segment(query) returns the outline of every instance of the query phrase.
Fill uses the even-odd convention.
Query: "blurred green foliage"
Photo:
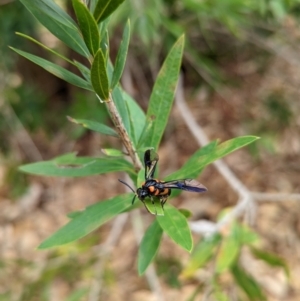
[[[219,232],[211,236],[203,237],[195,247],[188,264],[183,270],[181,275],[186,278],[194,277],[200,269],[208,270],[212,278],[204,281],[206,288],[209,287],[216,300],[231,300],[226,293],[229,288],[235,286],[237,289],[236,295],[243,296],[242,300],[260,301],[266,300],[266,294],[261,285],[249,271],[254,272],[243,257],[247,248],[251,253],[252,258],[263,261],[270,268],[282,269],[288,279],[290,274],[289,269],[285,260],[276,254],[258,248],[260,238],[257,233],[241,222],[235,220],[224,227],[222,236]],[[219,216],[223,216],[229,209],[224,209]],[[229,281],[222,282],[222,279],[226,278],[230,274]],[[203,283],[199,281],[200,287]],[[200,288],[197,294],[201,292]]]
[[[31,17],[30,13],[24,9],[23,5],[18,1],[14,1],[9,3],[1,5],[0,14],[0,33],[1,31],[0,48],[1,54],[3,59],[0,60],[0,69],[3,70],[4,68],[8,70],[12,70],[14,66],[17,55],[13,53],[7,46],[17,46],[22,48],[26,48],[26,42],[19,39],[14,33],[22,29],[25,32],[35,33],[36,23],[35,19]]]
[[[129,18],[131,20],[134,39],[131,43],[133,44],[137,53],[145,52],[152,70],[159,66],[160,55],[166,51],[182,33],[186,33],[185,61],[191,67],[189,71],[199,73],[195,80],[199,83],[199,77],[215,89],[224,79],[217,62],[218,58],[222,58],[225,54],[232,59],[234,54],[231,48],[236,45],[237,39],[244,37],[243,42],[248,41],[244,32],[254,30],[266,34],[271,34],[289,12],[297,13],[300,7],[299,0],[264,0],[258,1],[246,0],[185,0],[181,1],[177,0],[144,1],[128,0],[115,14],[110,23],[112,29],[123,23]]]
[[[1,268],[0,279],[2,286],[2,290],[0,294],[0,300],[36,301],[47,300],[51,300],[51,291],[58,281],[65,284],[70,288],[70,292],[66,301],[74,301],[85,300],[86,296],[89,292],[88,285],[85,281],[94,274],[94,265],[97,259],[97,253],[92,250],[92,245],[99,241],[99,235],[95,234],[87,238],[83,239],[78,243],[71,244],[66,247],[60,248],[48,254],[47,264],[43,267],[36,263],[28,259],[20,259],[0,261]],[[20,284],[22,288],[21,292],[18,288]],[[103,270],[105,274],[107,269]],[[37,275],[32,277],[28,275]],[[15,280],[11,281],[12,277]]]
[[[179,276],[182,271],[182,263],[177,259],[179,258],[170,257],[158,256],[155,261],[156,269],[157,272],[160,277],[161,275],[164,280],[170,287],[177,288],[179,289],[181,287],[181,283],[179,279]]]

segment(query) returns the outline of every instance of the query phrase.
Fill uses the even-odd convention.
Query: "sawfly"
[[[125,182],[119,179],[120,182],[130,188],[135,194],[133,198],[132,203],[133,205],[137,196],[145,205],[145,199],[149,197],[153,205],[154,203],[154,198],[159,198],[162,208],[166,202],[171,193],[171,189],[177,189],[194,192],[201,193],[207,191],[206,187],[197,181],[192,179],[185,179],[166,181],[162,181],[154,179],[154,175],[157,164],[159,158],[156,152],[152,149],[147,149],[144,155],[145,175],[145,182],[142,183],[141,187],[136,190],[136,191]],[[147,207],[145,206],[147,209],[149,211]]]

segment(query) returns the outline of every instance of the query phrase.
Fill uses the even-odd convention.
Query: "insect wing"
[[[176,180],[170,181],[163,183],[164,187],[167,188],[175,189],[179,189],[187,191],[195,192],[199,192],[199,193],[207,191],[207,188],[203,185],[197,181],[192,179],[185,179],[183,180]]]
[[[152,179],[154,174],[157,163],[159,159],[158,155],[151,149],[150,149],[146,151],[144,156],[145,172],[145,179]]]

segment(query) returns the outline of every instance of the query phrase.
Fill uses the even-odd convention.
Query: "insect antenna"
[[[128,184],[125,182],[119,179],[118,180],[118,181],[125,185],[134,193],[135,193],[134,189]]]
[[[119,179],[118,180],[118,181],[125,185],[135,194],[133,200],[132,199],[132,204],[134,204],[135,199],[137,195],[136,194],[136,193],[132,187],[130,185],[123,181]]]

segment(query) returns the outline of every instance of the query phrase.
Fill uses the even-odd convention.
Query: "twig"
[[[280,201],[284,200],[289,201],[300,201],[300,194],[279,193],[267,193],[255,192],[251,192],[252,195],[255,200],[260,201]]]
[[[3,105],[0,104],[0,107],[2,107],[3,111],[6,116],[12,120],[12,122],[7,122],[7,123],[13,133],[15,131],[14,135],[15,135],[17,142],[24,152],[29,159],[33,161],[39,161],[43,160],[42,155],[33,141],[30,135],[25,128],[15,112],[11,106],[7,103],[3,103]]]
[[[134,165],[136,171],[139,171],[142,167],[141,161],[140,160],[131,141],[122,121],[122,120],[116,107],[111,95],[110,96],[109,101],[106,102],[106,104],[113,122],[119,135],[119,136],[123,143],[128,153],[131,158]]]

